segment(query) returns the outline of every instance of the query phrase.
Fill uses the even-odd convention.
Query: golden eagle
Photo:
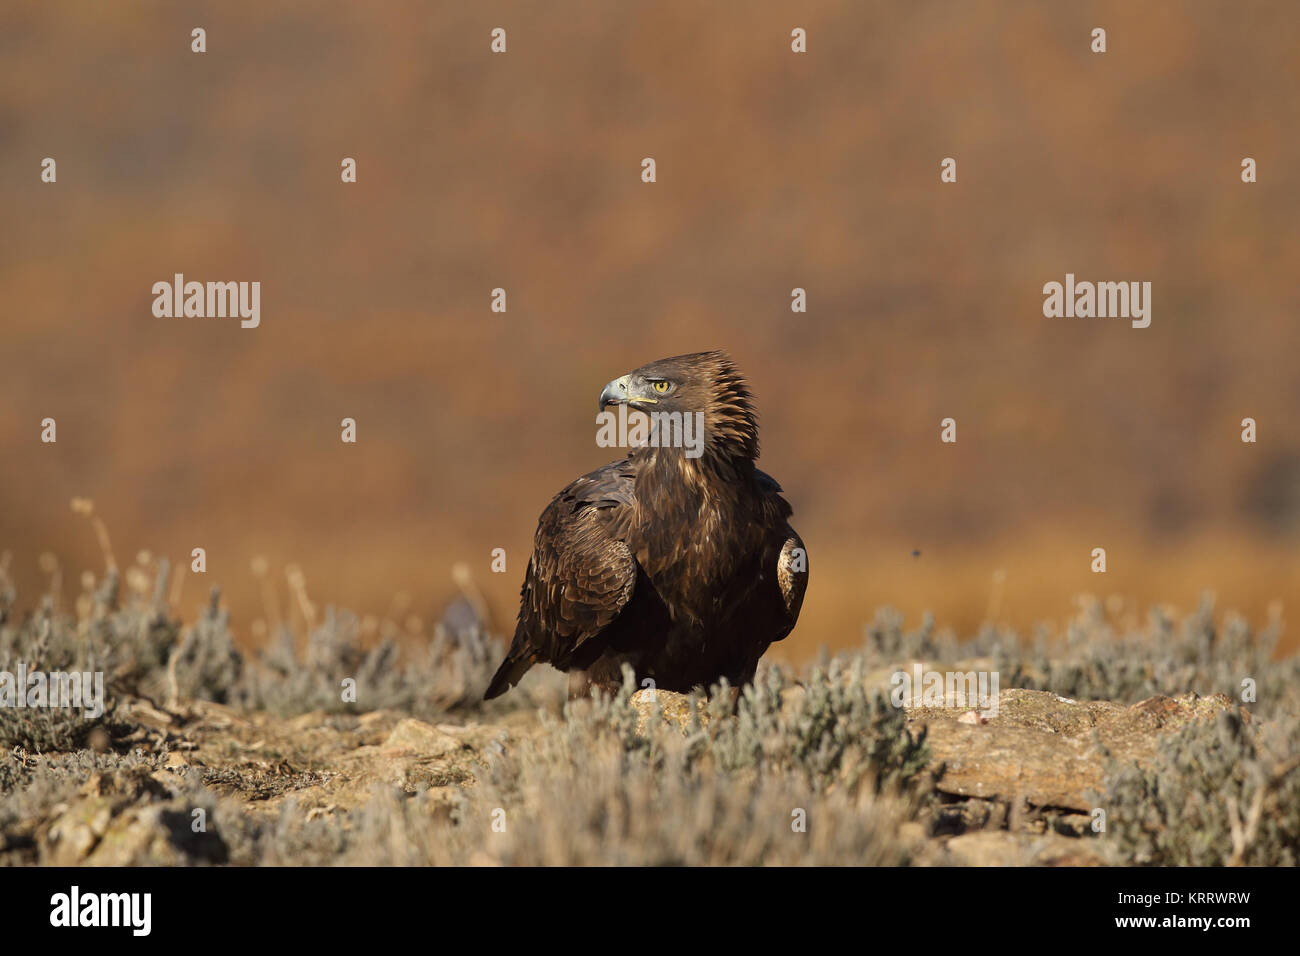
[[[808,564],[802,541],[787,522],[792,511],[777,482],[754,466],[759,451],[756,416],[744,378],[724,352],[714,351],[661,359],[607,384],[599,396],[600,411],[612,406],[627,419],[639,410],[652,422],[649,440],[631,449],[627,457],[573,481],[553,499],[541,515],[522,591],[518,622],[509,652],[487,688],[485,699],[495,698],[517,683],[531,666],[541,660],[570,673],[573,695],[593,684],[611,691],[622,683],[622,664],[630,664],[639,686],[648,679],[659,689],[686,692],[726,677],[735,688],[752,681],[760,655],[794,629],[806,589]],[[703,423],[702,441],[691,446],[666,438],[690,434],[690,421]],[[685,421],[684,433],[667,426]]]

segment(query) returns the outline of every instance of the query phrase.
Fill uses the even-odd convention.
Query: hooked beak
[[[631,380],[633,375],[629,374],[612,381],[605,386],[600,395],[598,411],[603,411],[607,406],[623,404],[639,410],[642,406],[657,405],[659,400],[649,396],[632,394],[631,390],[634,386]],[[645,383],[638,381],[638,387],[644,387]]]
[[[612,405],[624,404],[628,402],[628,396],[629,376],[625,375],[608,383],[601,391],[598,402],[598,411],[603,411],[607,406]]]

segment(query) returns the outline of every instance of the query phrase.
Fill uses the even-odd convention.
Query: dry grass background
[[[1257,620],[1300,595],[1300,385],[1295,262],[1300,261],[1295,16],[1286,3],[961,3],[537,4],[505,3],[8,5],[0,13],[0,355],[0,547],[14,552],[12,574],[31,601],[43,588],[36,555],[51,550],[72,570],[100,565],[93,537],[67,501],[92,496],[124,558],[143,546],[179,559],[203,545],[242,639],[262,606],[249,559],[301,564],[316,599],[379,612],[401,591],[425,614],[451,595],[451,564],[469,562],[500,620],[510,619],[538,512],[565,481],[609,459],[593,442],[593,401],[603,382],[654,357],[727,347],[752,379],[763,417],[764,467],[784,483],[815,566],[804,617],[786,654],[856,644],[875,607],[887,603],[968,632],[989,614],[1020,627],[1061,613],[1078,591],[1110,596],[1120,616],[1159,600],[1190,608],[1205,587]],[[1153,325],[1042,318],[1041,285],[1066,274],[1153,282]],[[263,326],[152,317],[150,285],[179,271],[196,280],[261,280]],[[509,54],[489,56],[488,31],[508,28]],[[809,29],[810,54],[788,52],[792,26]],[[939,159],[958,158],[959,183],[940,186]],[[359,445],[338,442],[341,417],[359,420]],[[1109,549],[1105,579],[1087,572],[1094,546]],[[939,419],[958,419],[958,445],[938,443]],[[1088,32],[1106,26],[1110,53],[1088,53]],[[809,289],[809,314],[789,313],[791,287]],[[1243,416],[1260,421],[1259,445],[1238,441]],[[360,182],[339,183],[341,157],[358,158]],[[58,445],[39,444],[42,417],[58,419]],[[58,185],[38,182],[42,157],[58,159]],[[639,183],[641,157],[657,158],[659,183]],[[207,28],[209,53],[189,53],[189,30]],[[494,286],[510,293],[506,316],[487,310]],[[1238,164],[1256,157],[1261,181],[1243,186]],[[511,556],[507,575],[487,573],[496,546]],[[191,577],[184,598],[191,613],[206,596]]]

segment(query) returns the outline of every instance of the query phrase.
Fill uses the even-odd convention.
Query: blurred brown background
[[[314,600],[381,614],[401,592],[427,617],[453,594],[452,564],[469,563],[501,627],[509,629],[537,515],[560,486],[613,457],[594,445],[594,400],[605,381],[659,356],[724,347],[750,376],[763,419],[763,467],[783,482],[813,562],[810,593],[789,653],[855,643],[875,607],[886,603],[967,632],[990,615],[1019,626],[1064,616],[1078,592],[1108,596],[1119,614],[1143,614],[1153,601],[1189,607],[1207,587],[1255,620],[1300,596],[1300,375],[1296,12],[1292,3],[483,3],[6,4],[0,12],[0,353],[0,538],[29,607],[44,586],[38,555],[58,555],[70,594],[81,569],[102,567],[92,530],[68,500],[92,497],[124,563],[143,547],[187,563],[191,547],[208,548],[208,575],[185,581],[185,615],[219,582],[241,634],[264,612],[249,560],[263,554],[276,575],[297,561]],[[1153,323],[1042,317],[1042,285],[1069,272],[1084,280],[1151,280]],[[263,321],[153,318],[151,285],[178,272],[193,280],[261,280]],[[1108,548],[1109,574],[1090,574],[1090,550]],[[491,548],[507,548],[508,574],[488,573]],[[359,444],[339,442],[342,417],[358,419]],[[489,31],[508,30],[508,54],[489,54]],[[1107,28],[1109,53],[1089,52],[1092,27]],[[342,157],[358,159],[359,183],[340,183]],[[792,27],[807,28],[809,53],[790,53]],[[939,421],[957,419],[958,444],[940,444]],[[44,416],[58,419],[57,445],[39,443]],[[958,183],[940,184],[940,160],[957,158]],[[794,286],[808,289],[808,315],[790,313]],[[1258,160],[1259,183],[1240,182],[1242,157]],[[43,157],[58,160],[57,185],[38,180]],[[1245,416],[1259,421],[1258,445],[1239,441]],[[495,286],[508,290],[508,314],[488,311]],[[192,27],[206,27],[208,53],[190,53]],[[644,156],[657,159],[658,183],[640,183]]]

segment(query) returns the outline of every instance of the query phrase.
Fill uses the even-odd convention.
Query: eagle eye
[[[671,385],[668,381],[659,380],[652,383],[653,388],[656,393],[663,394],[667,393],[671,389]]]

